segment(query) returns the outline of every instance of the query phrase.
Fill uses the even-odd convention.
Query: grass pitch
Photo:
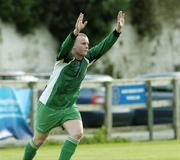
[[[73,156],[72,160],[180,160],[180,141],[161,141],[157,142],[136,142],[105,144],[82,145],[79,145],[74,156]],[[58,160],[60,149],[61,146],[55,145],[51,146],[45,145],[40,148],[34,160]],[[13,148],[11,149],[0,149],[0,160],[21,160],[22,158],[24,148]]]

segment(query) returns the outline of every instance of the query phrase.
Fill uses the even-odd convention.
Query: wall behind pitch
[[[21,70],[29,72],[44,72],[51,71],[55,60],[57,49],[57,43],[48,30],[44,27],[43,26],[34,30],[33,33],[24,36],[20,34],[16,31],[15,26],[12,24],[6,24],[1,21],[0,22],[0,70],[3,71],[17,71]]]
[[[155,17],[154,17],[157,21],[161,28],[152,39],[148,35],[142,36],[138,35],[135,27],[130,23],[131,19],[130,14],[126,13],[126,23],[122,34],[115,46],[111,49],[109,53],[100,60],[96,62],[96,67],[92,70],[102,73],[107,73],[119,78],[122,77],[135,77],[138,75],[151,72],[180,71],[180,1],[176,0],[170,0],[172,1],[164,0],[166,1],[158,0],[154,0],[155,4],[155,8],[153,10]],[[146,26],[149,27],[154,27],[152,26]],[[148,15],[147,18],[148,21]]]

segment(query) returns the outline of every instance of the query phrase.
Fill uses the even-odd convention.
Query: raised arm
[[[61,46],[60,49],[58,56],[57,55],[57,60],[65,59],[68,55],[72,49],[73,46],[75,41],[76,37],[73,32],[69,34],[64,41]]]
[[[59,55],[58,53],[57,60],[65,59],[71,51],[74,44],[76,38],[80,31],[85,28],[85,27],[87,23],[87,21],[83,22],[84,14],[80,13],[80,14],[76,22],[74,31],[67,36],[67,37],[62,44],[60,48]]]
[[[121,11],[120,10],[117,16],[117,19],[116,26],[115,30],[103,39],[100,43],[93,47],[89,50],[87,55],[86,56],[90,61],[90,62],[94,60],[96,60],[106,53],[113,45],[115,43],[119,36],[122,31],[124,24],[124,18],[125,14]]]

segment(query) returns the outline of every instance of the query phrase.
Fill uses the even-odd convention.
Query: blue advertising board
[[[115,105],[123,105],[140,104],[145,104],[146,102],[146,85],[144,84],[133,84],[129,85],[123,85],[113,86],[112,89],[112,104]]]
[[[27,119],[29,117],[31,108],[31,100],[32,92],[30,89],[26,88],[14,88],[4,87],[0,87],[0,139],[4,139],[8,137],[14,137],[17,139],[26,139],[32,137],[32,131],[28,124]]]

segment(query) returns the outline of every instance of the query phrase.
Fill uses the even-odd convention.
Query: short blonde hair
[[[87,37],[89,37],[84,33],[79,33],[78,36]]]

